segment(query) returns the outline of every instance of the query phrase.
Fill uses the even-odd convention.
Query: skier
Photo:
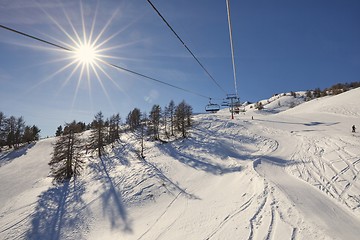
[[[354,124],[352,127],[352,132],[356,133],[355,132],[356,128]]]

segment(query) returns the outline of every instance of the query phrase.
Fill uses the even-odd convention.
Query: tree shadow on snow
[[[274,123],[289,124],[294,125],[298,125],[311,126],[317,126],[322,125],[327,126],[331,126],[341,123],[339,122],[315,122],[317,121],[311,122],[294,122],[278,121],[270,120],[258,119],[254,119],[254,121],[270,122]]]
[[[48,239],[55,240],[67,238],[76,239],[84,239],[83,233],[81,229],[85,230],[87,227],[86,220],[88,217],[84,207],[85,203],[82,198],[85,190],[83,183],[79,182],[75,182],[74,185],[64,181],[64,185],[52,187],[40,195],[34,212],[31,219],[31,228],[26,232],[25,239],[32,239],[36,240],[41,239]]]
[[[229,167],[222,166],[217,164],[213,164],[206,161],[206,159],[201,157],[198,155],[193,155],[185,152],[173,146],[173,144],[167,144],[162,146],[162,150],[168,155],[184,164],[196,169],[211,173],[215,175],[220,175],[228,173],[236,172],[241,171],[241,166]],[[207,154],[211,154],[220,157],[218,158],[223,158],[226,156],[230,156],[230,157],[246,159],[246,158],[251,156],[241,155],[232,150],[233,149],[228,148],[224,151],[224,146],[219,143],[215,143],[211,144],[207,143],[206,146],[201,146],[205,143],[200,143],[192,139],[187,139],[188,142],[185,144],[188,146],[197,146],[203,149],[208,148]]]
[[[144,164],[152,168],[156,173],[157,177],[161,179],[164,183],[164,184],[166,183],[178,191],[182,194],[190,199],[194,199],[199,200],[200,198],[195,195],[188,192],[170,179],[158,168],[153,164],[148,161],[144,158],[143,157],[142,161]],[[173,194],[169,189],[167,189],[169,192]]]
[[[210,136],[214,136],[212,142],[205,142],[197,140],[191,140],[195,146],[201,146],[202,149],[206,149],[206,151],[217,157],[221,159],[226,159],[229,157],[234,158],[240,160],[246,160],[253,157],[250,155],[256,150],[252,149],[249,149],[248,146],[256,146],[259,144],[259,140],[255,137],[242,135],[240,134],[235,134],[229,137],[225,137],[221,134],[217,137],[218,133],[215,133]]]
[[[121,164],[125,166],[129,166],[130,164],[129,158],[127,157],[127,153],[130,152],[136,152],[133,145],[128,142],[124,142],[119,139],[115,142],[118,144],[113,145],[112,150],[114,156],[111,158],[120,161]]]
[[[263,161],[267,163],[281,167],[286,167],[302,163],[300,161],[290,160],[286,160],[271,156],[259,156],[253,163],[253,167],[255,168]]]
[[[157,178],[163,183],[162,187],[163,187],[170,193],[175,196],[180,192],[184,196],[190,199],[198,199],[200,198],[190,193],[184,189],[177,183],[174,182],[163,173],[163,171],[150,162],[146,160],[146,158],[141,156],[138,149],[135,148],[134,142],[130,141],[128,142],[124,142],[118,139],[118,146],[113,148],[112,152],[116,155],[111,158],[119,159],[121,164],[128,166],[130,165],[129,159],[133,158],[130,155],[135,153],[137,159],[146,166],[150,168],[154,173]],[[173,190],[177,192],[176,195]],[[141,193],[136,194],[142,194]]]
[[[96,180],[98,180],[102,183],[103,187],[103,192],[100,197],[102,204],[103,211],[104,215],[108,216],[111,223],[111,227],[114,229],[117,228],[121,228],[125,232],[132,232],[131,225],[130,221],[129,221],[126,209],[122,199],[120,188],[121,179],[110,176],[109,172],[108,160],[111,165],[111,159],[107,155],[101,156],[99,163],[94,162],[89,165],[96,175]]]
[[[30,143],[25,146],[18,149],[16,149],[12,151],[1,154],[0,155],[0,167],[9,163],[15,159],[22,156],[27,154],[27,151],[35,145],[35,143]]]

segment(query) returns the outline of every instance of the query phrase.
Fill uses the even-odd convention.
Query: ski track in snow
[[[178,198],[180,196],[181,192],[179,192],[174,198],[166,207],[164,211],[162,213],[148,229],[138,238],[138,240],[142,239],[154,226],[155,225],[159,222],[162,217],[166,214],[168,210]]]
[[[301,178],[312,184],[328,194],[335,199],[345,203],[349,207],[355,210],[359,207],[360,202],[349,197],[348,191],[353,188],[358,193],[360,189],[359,181],[358,183],[359,172],[356,168],[359,156],[352,154],[345,149],[350,143],[338,140],[336,141],[332,138],[326,138],[324,139],[305,139],[300,149],[304,148],[308,151],[299,150],[293,157],[302,161],[301,166],[297,165],[297,172],[292,171],[294,174],[299,173],[300,178]],[[331,149],[329,153],[327,149]]]
[[[284,164],[280,165],[270,165],[268,160],[262,163],[253,164],[262,177],[268,178],[287,194],[291,200],[304,206],[299,208],[306,209],[307,218],[312,210],[318,213],[316,217],[317,219],[316,223],[320,224],[327,231],[332,232],[336,229],[334,236],[341,238],[346,236],[346,239],[358,239],[360,232],[355,226],[360,223],[359,219],[351,216],[347,217],[347,213],[338,206],[331,201],[336,200],[350,207],[347,201],[343,197],[349,187],[354,186],[359,194],[359,189],[356,180],[358,176],[358,171],[353,167],[353,163],[348,159],[357,159],[344,149],[347,144],[340,146],[339,141],[334,138],[322,138],[302,136],[297,136],[293,138],[300,138],[300,143],[294,144],[293,153],[289,160],[296,160],[297,163],[290,165]],[[320,191],[325,192],[331,198],[317,194],[293,197],[296,195],[293,189],[305,189],[301,192],[308,192],[310,189],[305,182],[298,181],[289,189],[287,181],[292,182],[290,175],[286,178],[289,171],[283,171],[286,169],[290,169],[294,168],[298,171],[290,170],[291,173],[297,175],[302,179],[311,184],[318,187]],[[327,150],[322,145],[327,145],[331,150],[336,149],[336,159],[340,159],[344,167],[339,170],[335,169],[323,156],[327,154]],[[315,207],[321,207],[304,199],[307,197],[316,201],[324,203],[324,211],[329,211],[330,207],[339,219],[335,220],[330,214],[321,212]],[[348,231],[337,226],[348,226]],[[283,176],[281,178],[277,178],[274,173],[276,168],[277,175]],[[347,182],[342,187],[338,182]],[[329,178],[329,169],[332,171],[331,178]],[[347,172],[351,177],[345,177]],[[276,151],[270,154],[277,155]],[[281,142],[279,148],[282,149]],[[314,200],[314,195],[318,198]],[[351,222],[348,225],[347,221]],[[273,172],[271,175],[269,171]]]
[[[208,240],[211,239],[226,223],[239,214],[245,210],[249,207],[253,199],[253,197],[252,197],[246,201],[246,202],[241,205],[239,209],[236,210],[230,214],[225,217],[209,236],[204,239]]]

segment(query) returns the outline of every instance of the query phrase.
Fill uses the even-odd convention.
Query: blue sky
[[[222,89],[215,84],[196,62],[150,6],[146,0],[118,1],[81,1],[62,1],[2,0],[0,4],[0,24],[61,45],[67,44],[74,45],[61,29],[75,39],[75,35],[66,15],[82,39],[83,35],[82,17],[84,19],[85,31],[88,39],[93,25],[93,39],[100,35],[99,43],[105,41],[102,47],[105,61],[140,73],[199,94],[218,99],[225,98],[225,93],[235,93],[225,1],[153,0],[154,4],[218,83]],[[237,76],[238,93],[241,101],[256,101],[267,98],[276,93],[327,87],[338,82],[360,81],[360,1],[354,0],[230,0]],[[203,112],[208,99],[176,89],[100,64],[104,72],[98,70],[99,78],[91,71],[88,79],[86,72],[81,78],[79,69],[72,74],[75,64],[59,72],[72,61],[73,54],[0,28],[0,110],[7,115],[23,116],[28,124],[35,124],[42,129],[42,136],[53,135],[57,126],[74,120],[90,122],[100,109],[106,117],[119,112],[123,119],[134,106],[148,113],[153,104],[167,105],[172,98],[177,104],[184,99],[193,107],[195,112]]]

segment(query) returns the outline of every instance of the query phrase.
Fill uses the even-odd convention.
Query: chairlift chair
[[[220,110],[220,106],[217,104],[211,104],[213,103],[206,105],[205,110],[208,112],[215,113],[219,111]]]
[[[221,106],[228,107],[229,106],[229,102],[227,101],[223,101],[221,104]]]
[[[240,112],[240,108],[239,107],[235,107],[234,109],[234,113],[237,114],[241,113]]]
[[[220,110],[220,106],[219,104],[211,103],[211,99],[210,98],[209,104],[206,105],[205,110],[207,112],[215,113],[219,111]]]

